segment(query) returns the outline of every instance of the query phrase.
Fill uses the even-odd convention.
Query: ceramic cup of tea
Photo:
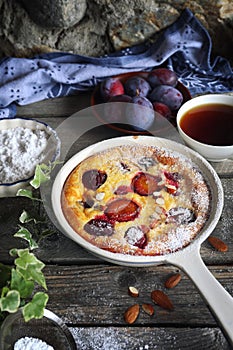
[[[233,159],[233,96],[218,94],[207,94],[209,95],[204,95],[193,98],[182,105],[177,114],[177,127],[180,135],[187,145],[199,153],[209,161],[218,162],[227,159]]]

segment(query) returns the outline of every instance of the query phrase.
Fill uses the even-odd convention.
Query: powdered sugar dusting
[[[168,254],[176,251],[190,243],[192,240],[196,235],[194,230],[193,229],[194,225],[190,224],[189,227],[183,227],[181,226],[169,232],[165,237],[160,239],[156,244],[158,251],[161,251]]]
[[[142,231],[137,227],[134,227],[134,226],[130,228],[127,232],[127,237],[126,237],[129,244],[134,246],[135,245],[136,245],[138,241],[142,239],[144,235]]]
[[[14,350],[54,350],[54,348],[43,341],[37,338],[29,337],[25,337],[21,338],[16,342],[14,346]]]
[[[14,182],[31,177],[35,169],[36,165],[43,161],[44,155],[43,153],[47,145],[47,140],[49,136],[45,131],[38,128],[32,130],[28,128],[21,127],[17,127],[12,129],[0,130],[0,183],[10,183]]]

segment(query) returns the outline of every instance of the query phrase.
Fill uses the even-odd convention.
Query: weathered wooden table
[[[175,288],[166,291],[173,302],[175,307],[173,311],[168,311],[155,305],[155,314],[151,317],[144,312],[140,313],[138,320],[131,327],[125,323],[123,316],[126,309],[136,301],[128,295],[128,286],[133,285],[139,289],[140,294],[136,302],[141,303],[151,303],[150,294],[153,289],[164,289],[164,282],[168,276],[176,272],[177,268],[165,265],[143,268],[132,268],[112,265],[95,257],[67,238],[60,231],[56,233],[42,240],[36,254],[46,265],[45,270],[49,296],[48,308],[62,318],[69,327],[74,335],[78,349],[97,350],[129,350],[180,349],[212,349],[221,350],[230,348],[221,330],[191,280],[181,270],[182,280]],[[204,242],[201,249],[201,254],[209,269],[231,295],[233,294],[233,171],[222,171],[224,165],[215,165],[219,171],[225,194],[225,204],[221,218],[213,234],[224,240],[229,246],[229,251],[224,253],[214,250],[208,242]],[[33,118],[44,121],[55,128],[72,114],[90,105],[90,94],[79,94],[81,95],[44,101],[18,108],[18,116]],[[30,211],[31,202],[26,198],[0,198],[0,260],[5,263],[12,262],[8,252],[11,247],[21,247],[23,243],[12,236],[17,230],[19,216],[24,209]],[[120,132],[110,129],[105,126],[101,126],[81,138],[77,147],[81,149],[92,143],[111,137],[120,136]]]

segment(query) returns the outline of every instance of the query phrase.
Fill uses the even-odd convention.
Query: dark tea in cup
[[[233,145],[233,106],[222,104],[212,103],[214,104],[205,104],[198,106],[194,107],[186,112],[182,117],[180,121],[180,126],[183,131],[189,136],[194,139],[200,142],[211,145],[220,146],[229,146]]]
[[[207,95],[203,95],[193,98],[182,105],[177,114],[177,127],[180,135],[187,145],[202,155],[208,160],[217,162],[227,159],[233,159],[233,96],[222,94],[209,94]]]

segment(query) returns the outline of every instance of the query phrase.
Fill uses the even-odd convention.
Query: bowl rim
[[[75,340],[71,332],[68,327],[62,319],[57,315],[53,312],[46,308],[45,307],[43,317],[44,317],[49,320],[59,328],[64,334],[71,348],[71,350],[75,350],[77,349]],[[23,317],[22,312],[22,308],[19,308],[18,312],[8,314],[6,318],[4,320],[0,328],[0,334],[1,336],[4,331],[5,327],[8,327],[11,322],[12,320],[12,322],[16,319],[21,318]],[[2,340],[0,337],[0,345],[2,345],[1,343],[4,339]],[[34,322],[38,319],[33,319]]]

